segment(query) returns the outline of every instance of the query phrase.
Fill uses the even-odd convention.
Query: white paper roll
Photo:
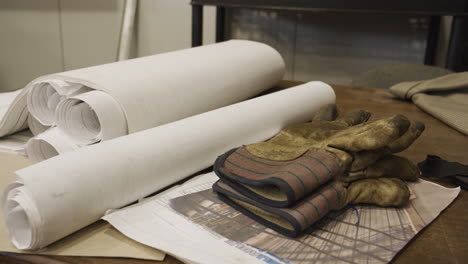
[[[107,210],[119,208],[161,189],[213,164],[216,157],[229,149],[269,138],[286,126],[291,124],[310,120],[320,106],[335,102],[335,95],[330,86],[320,82],[312,82],[300,86],[225,107],[161,126],[100,143],[55,157],[16,172],[17,181],[6,190],[3,205],[7,225],[14,244],[21,249],[39,249],[99,219]]]
[[[280,54],[272,48],[262,43],[242,40],[233,40],[210,45],[102,65],[39,77],[28,84],[5,112],[5,116],[0,117],[0,138],[25,128],[28,114],[27,104],[33,116],[43,125],[50,126],[55,125],[54,112],[59,102],[65,98],[94,89],[104,91],[113,97],[121,106],[127,120],[127,132],[131,133],[154,127],[218,108],[250,98],[271,87],[282,79],[285,71],[285,66]]]
[[[29,140],[27,144],[26,150],[28,158],[32,161],[36,163],[53,157],[57,155],[61,154],[78,149],[80,146],[72,139],[63,133],[63,131],[56,127],[53,127],[34,137]]]
[[[279,53],[269,46],[262,43],[243,40],[231,40],[224,42],[150,56],[44,76],[37,79],[34,83],[39,83],[45,80],[60,80],[69,83],[74,83],[105,92],[112,96],[121,106],[127,119],[129,133],[135,132],[154,127],[218,108],[250,98],[271,87],[281,80],[285,71],[284,61]]]
[[[98,142],[102,140],[107,140],[128,134],[127,133],[127,122],[124,114],[119,104],[108,94],[104,92],[95,90],[74,96],[60,102],[56,109],[55,118],[58,127],[67,135],[72,138],[81,145],[86,145]]]
[[[60,102],[70,96],[84,92],[90,89],[80,84],[67,82],[57,79],[45,79],[45,80],[34,82],[28,87],[27,104],[28,110],[32,116],[44,126],[51,126],[55,125],[55,109]]]
[[[49,126],[46,126],[42,124],[35,118],[30,114],[27,121],[29,129],[34,136],[36,136],[50,128]]]

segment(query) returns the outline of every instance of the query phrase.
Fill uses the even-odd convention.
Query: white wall
[[[60,10],[59,14],[61,18],[60,22],[65,70],[73,69],[115,61],[117,57],[117,52],[124,5],[125,0],[59,0],[59,6]]]
[[[0,0],[0,92],[19,89],[36,77],[46,74],[116,61],[124,4],[125,0]],[[191,47],[191,7],[188,0],[140,0],[137,15],[137,29],[135,33],[133,56],[142,56]],[[214,43],[215,8],[211,7],[205,7],[204,43]]]
[[[0,0],[0,91],[9,91],[18,89],[25,85],[29,80],[46,73],[61,71],[63,68],[62,53],[60,37],[58,7],[56,0],[43,0],[39,1],[29,0]]]
[[[191,11],[190,0],[140,0],[138,19],[137,23],[138,27],[137,34],[137,55],[142,56],[182,49],[191,47]],[[204,33],[203,44],[214,43],[215,33],[215,7],[204,7]]]

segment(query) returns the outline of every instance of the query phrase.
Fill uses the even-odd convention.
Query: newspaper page
[[[0,152],[13,153],[15,154],[26,155],[26,143],[32,136],[29,131],[22,131],[10,136],[4,137],[0,137]],[[6,114],[8,109],[15,99],[23,90],[18,90],[12,92],[0,93],[0,122],[5,119]],[[12,126],[20,128],[25,124],[11,124]],[[19,121],[25,121],[25,118],[19,118],[14,122]]]
[[[211,186],[217,178],[212,172],[149,200],[107,216],[104,218],[122,232],[134,239],[172,254],[188,262],[200,262],[200,256],[206,254],[218,254],[219,258],[213,257],[211,264],[221,260],[225,262],[228,255],[223,258],[225,247],[216,248],[216,253],[212,245],[220,242],[239,250],[235,254],[257,256],[258,260],[268,263],[337,263],[385,263],[390,261],[421,229],[432,221],[455,199],[459,192],[459,188],[450,189],[422,180],[409,186],[413,193],[411,200],[405,208],[383,208],[372,206],[358,206],[331,213],[307,230],[300,238],[292,239],[281,235],[247,217],[220,201],[211,190]],[[182,253],[179,247],[183,240],[197,251]],[[151,239],[142,239],[144,233],[153,235]],[[204,236],[200,240],[194,229]],[[181,220],[181,216],[185,217],[184,221],[173,221],[177,219]],[[161,226],[150,226],[150,222]],[[141,232],[133,232],[137,227]],[[169,242],[166,236],[172,236]],[[165,214],[160,214],[163,207]],[[147,218],[144,222],[137,220]]]
[[[1,138],[0,139],[0,152],[17,154],[20,155],[26,156],[27,155],[26,150],[27,143],[29,139],[33,136],[29,130],[23,130],[25,131],[18,132],[12,135]]]

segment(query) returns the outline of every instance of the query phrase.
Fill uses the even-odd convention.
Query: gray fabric
[[[411,82],[403,82],[390,87],[390,91],[397,96],[403,99],[411,100],[422,109],[457,130],[468,136],[468,72],[450,74],[430,80]]]

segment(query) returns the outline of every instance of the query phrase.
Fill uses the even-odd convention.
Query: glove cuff
[[[213,189],[221,200],[250,218],[280,233],[289,237],[298,237],[304,230],[312,225],[328,213],[333,210],[339,209],[345,192],[344,188],[340,182],[335,181],[325,185],[290,208],[278,208],[265,205],[243,195],[221,180],[219,180],[213,185]]]
[[[244,146],[240,148],[231,150],[217,158],[215,162],[214,169],[215,173],[227,184],[241,194],[266,205],[274,207],[287,207],[311,193],[325,183],[336,177],[342,173],[342,168],[338,160],[335,155],[326,151],[317,149],[312,149],[308,151],[301,156],[291,161],[274,161],[258,157],[248,152]]]

